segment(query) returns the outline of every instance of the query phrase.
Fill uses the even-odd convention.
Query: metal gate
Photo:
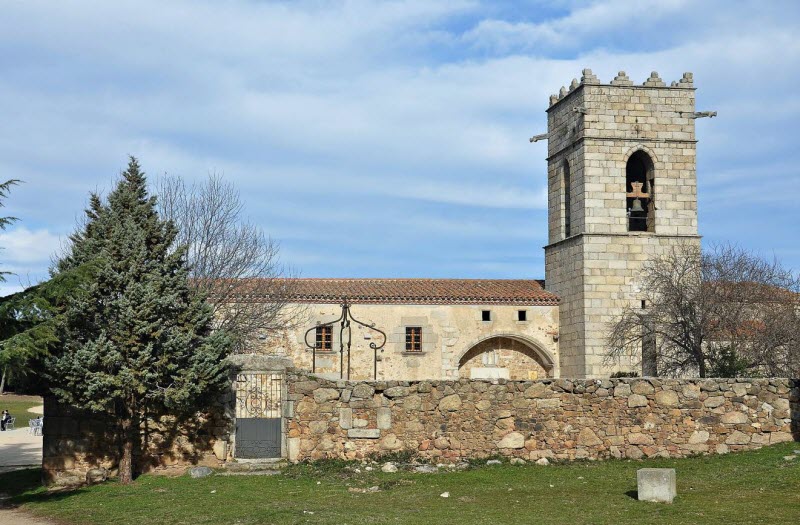
[[[281,458],[282,428],[281,418],[283,375],[278,373],[244,373],[238,375],[236,381],[236,393],[237,399],[236,414],[235,455],[238,458]]]

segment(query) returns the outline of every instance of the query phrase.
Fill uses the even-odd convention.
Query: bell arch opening
[[[644,150],[638,150],[629,157],[626,164],[626,209],[628,225],[628,231],[655,232],[655,182],[654,165],[650,156]]]
[[[571,178],[570,169],[568,161],[564,160],[562,169],[563,183],[563,206],[564,228],[564,238],[570,237],[572,233],[571,214],[572,197]]]
[[[458,364],[459,378],[486,379],[501,378],[513,380],[528,380],[553,377],[554,365],[549,356],[530,342],[520,338],[502,335],[487,338],[472,345],[460,358]]]

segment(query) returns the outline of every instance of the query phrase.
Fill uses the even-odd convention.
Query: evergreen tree
[[[91,277],[67,302],[60,331],[62,350],[48,361],[47,368],[52,390],[61,401],[72,406],[110,414],[117,423],[120,443],[120,482],[129,483],[134,475],[133,452],[140,436],[140,424],[148,414],[192,412],[205,407],[210,397],[216,395],[227,385],[228,371],[224,361],[231,343],[223,332],[212,332],[211,308],[189,289],[185,247],[174,247],[176,229],[172,223],[161,220],[156,210],[156,198],[148,196],[145,177],[135,159],[131,157],[128,167],[105,203],[97,196],[92,196],[84,229],[73,236],[70,252],[58,262],[56,269],[62,273],[89,263],[95,267]]]
[[[1,345],[0,347],[0,366],[2,369],[0,380],[0,394],[2,394],[4,389],[6,379],[9,368],[15,368],[19,366],[19,359],[5,350]],[[20,180],[12,179],[0,184],[0,207],[4,206],[3,201],[8,195],[11,187],[19,183]],[[0,230],[4,230],[18,219],[14,217],[0,217]],[[0,282],[5,282],[6,276],[11,272],[0,271]]]
[[[34,373],[43,368],[43,361],[59,347],[58,328],[63,318],[62,314],[68,298],[79,290],[80,284],[90,278],[93,268],[89,263],[58,274],[48,280],[11,295],[0,298],[0,364],[3,368],[3,376],[0,382],[0,394],[3,390],[3,384],[10,379],[14,381],[15,386],[25,385],[30,393],[44,393],[46,389],[41,376]]]

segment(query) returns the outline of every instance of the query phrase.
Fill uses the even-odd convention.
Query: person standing
[[[5,431],[7,423],[11,420],[11,417],[9,412],[6,408],[0,416],[0,430]]]

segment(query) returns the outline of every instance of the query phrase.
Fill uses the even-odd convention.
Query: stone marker
[[[673,499],[676,495],[676,474],[675,469],[659,468],[646,468],[637,470],[638,500],[643,501],[672,503]]]
[[[93,468],[88,470],[86,474],[86,484],[91,485],[104,482],[108,479],[108,470],[102,467],[98,468]]]
[[[206,466],[201,466],[197,467],[193,467],[189,469],[189,473],[192,478],[201,478],[206,477],[213,474],[213,470]]]

